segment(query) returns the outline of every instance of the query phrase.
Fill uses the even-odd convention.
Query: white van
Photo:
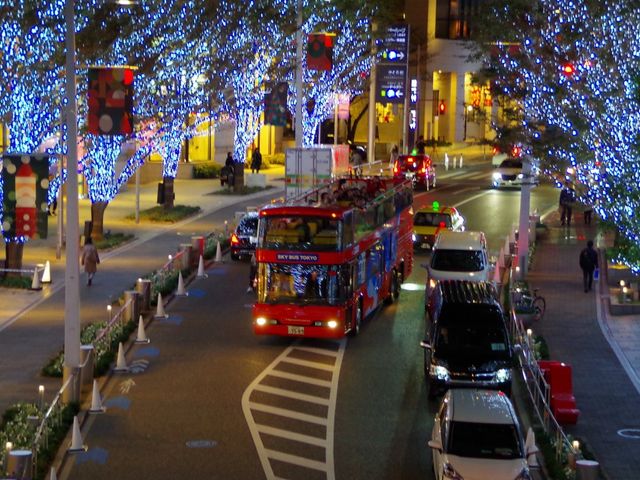
[[[429,298],[430,291],[435,287],[437,280],[458,280],[481,281],[490,281],[491,266],[488,255],[486,239],[483,232],[475,231],[456,232],[448,230],[442,230],[438,235],[435,241],[430,262],[427,266],[426,298]]]

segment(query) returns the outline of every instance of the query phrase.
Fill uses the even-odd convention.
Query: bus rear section
[[[395,185],[390,181],[375,179],[377,187],[375,195],[364,202],[358,197],[358,208],[353,202],[337,201],[328,204],[324,192],[332,192],[337,184],[330,184],[312,193],[318,203],[312,202],[307,194],[304,198],[280,204],[270,205],[260,211],[257,256],[258,268],[257,301],[253,308],[253,328],[255,334],[323,338],[340,338],[349,333],[358,333],[364,319],[383,303],[390,303],[396,300],[400,291],[400,284],[411,272],[413,254],[411,236],[413,228],[411,210],[412,192],[410,183]],[[341,182],[341,189],[357,189],[363,193],[372,190],[365,179],[350,179],[349,183]]]

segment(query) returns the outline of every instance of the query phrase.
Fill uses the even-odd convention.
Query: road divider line
[[[319,417],[314,415],[306,414],[290,410],[254,402],[249,402],[248,406],[253,410],[259,411],[287,418],[289,418],[319,425],[326,426],[327,424],[327,419],[323,417]]]
[[[293,357],[289,356],[281,362],[284,363],[288,363],[320,370],[327,371],[334,371],[334,366],[312,361],[300,359]]]
[[[329,404],[329,399],[321,397],[305,394],[279,388],[259,384],[254,387],[256,391],[259,391],[276,395],[288,398],[291,398],[321,405],[326,406]]]
[[[321,380],[296,374],[292,374],[290,373],[277,370],[270,370],[268,374],[269,375],[305,383],[326,387],[331,387],[331,381]]]
[[[326,439],[302,434],[281,429],[264,425],[261,425],[257,427],[260,433],[288,439],[312,445],[326,448],[327,444]]]
[[[339,351],[335,351],[328,349],[323,349],[315,347],[300,346],[296,346],[293,350],[300,350],[308,352],[326,356],[335,359],[339,355]]]

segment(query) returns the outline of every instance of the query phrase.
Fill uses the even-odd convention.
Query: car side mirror
[[[517,354],[521,354],[523,351],[522,345],[520,344],[514,344],[513,347],[515,353]]]
[[[432,350],[433,348],[428,339],[426,339],[422,341],[421,340],[420,345],[421,347],[426,349],[428,350]]]
[[[442,445],[441,441],[437,440],[429,440],[428,442],[428,446],[433,449],[435,449],[441,452],[443,448],[442,449]]]

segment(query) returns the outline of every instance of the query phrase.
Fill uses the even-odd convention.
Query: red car
[[[427,189],[436,187],[436,177],[435,168],[430,157],[425,154],[417,154],[415,155],[400,155],[393,166],[393,175],[396,180],[411,179],[413,184],[414,188],[421,187]]]

